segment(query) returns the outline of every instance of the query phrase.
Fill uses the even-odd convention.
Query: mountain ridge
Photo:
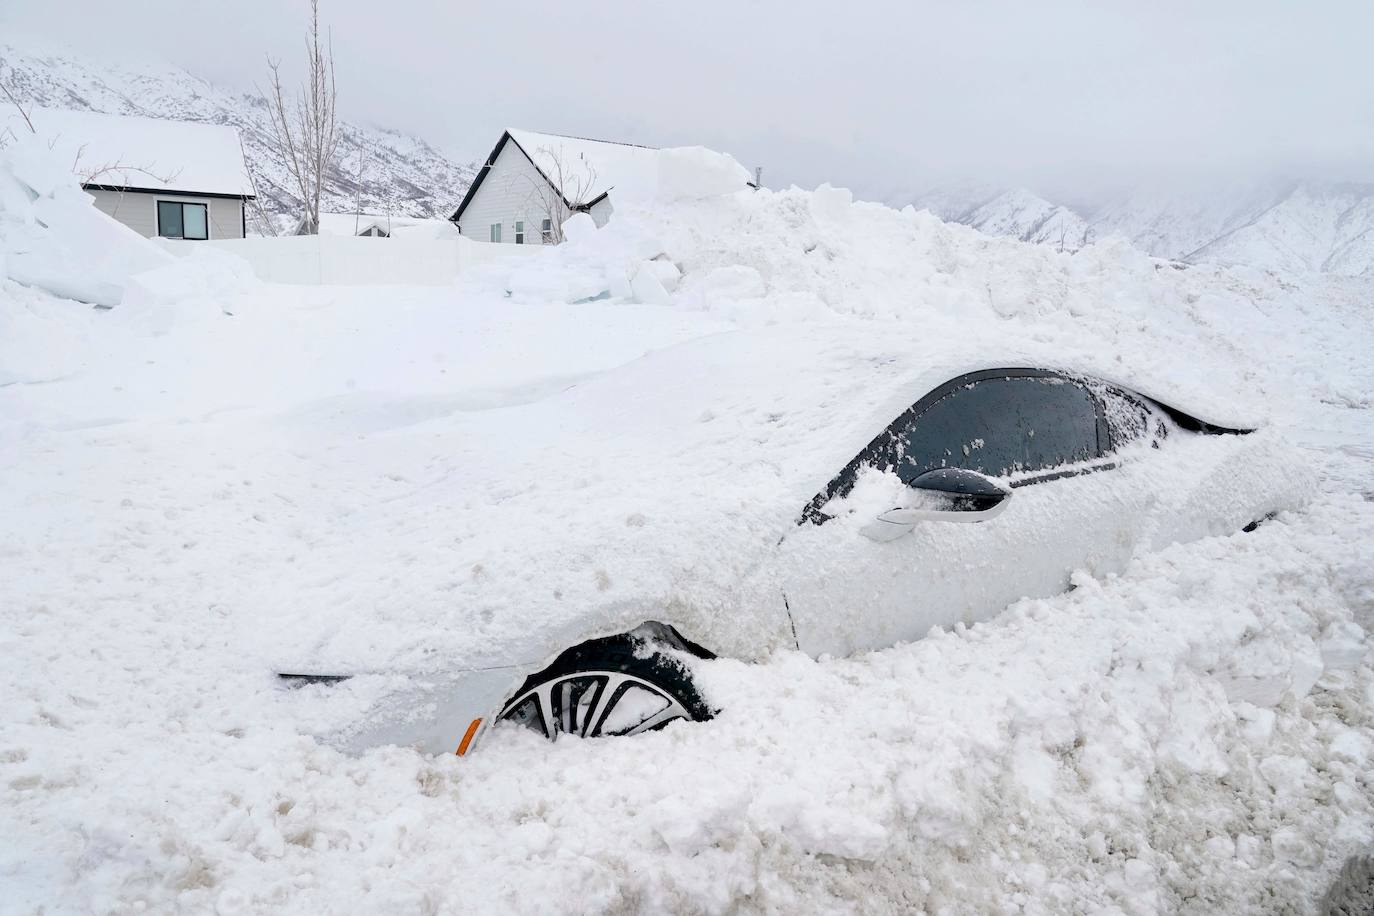
[[[1204,192],[1141,188],[1106,201],[1091,210],[1054,202],[1026,188],[982,185],[949,185],[914,195],[906,202],[987,233],[1072,250],[1109,236],[1121,236],[1148,254],[1186,263],[1212,262],[1229,266],[1248,265],[1291,274],[1324,273],[1374,277],[1374,183],[1289,179],[1219,185]]]

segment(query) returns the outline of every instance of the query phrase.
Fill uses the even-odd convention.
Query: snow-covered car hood
[[[328,457],[331,478],[397,480],[393,493],[361,492],[326,540],[298,561],[267,599],[280,603],[287,657],[316,670],[411,670],[535,661],[552,633],[589,635],[633,615],[673,617],[672,607],[725,608],[741,581],[796,520],[803,506],[879,431],[923,393],[966,371],[1007,366],[1043,366],[1081,372],[1122,384],[1219,425],[1250,426],[1259,421],[1238,380],[1163,377],[1148,360],[1135,365],[1033,339],[996,347],[881,323],[847,322],[727,332],[668,347],[528,404],[454,414],[338,447]],[[396,467],[398,452],[413,456],[409,467]],[[414,447],[397,448],[397,436],[411,438]]]

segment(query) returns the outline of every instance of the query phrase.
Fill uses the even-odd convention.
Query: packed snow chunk
[[[131,275],[170,263],[172,256],[95,208],[92,198],[83,191],[71,175],[52,161],[53,155],[40,138],[27,138],[0,153],[0,204],[0,252],[7,277],[27,286],[39,288],[58,296],[108,307],[117,304]]]
[[[597,227],[592,217],[587,212],[578,212],[571,215],[567,220],[563,222],[561,228],[565,241],[575,244],[581,242],[589,240],[596,234]]]
[[[144,330],[157,334],[165,333],[178,321],[189,317],[219,314],[230,315],[235,314],[235,303],[260,285],[247,261],[231,253],[203,246],[196,246],[190,254],[169,264],[131,277],[124,291],[118,307],[119,316],[134,319]]]
[[[1349,621],[1332,623],[1324,632],[1320,646],[1322,659],[1327,669],[1336,670],[1353,670],[1361,664],[1366,653],[1365,632],[1359,625]]]
[[[1286,644],[1274,639],[1259,639],[1239,648],[1228,660],[1228,670],[1219,673],[1228,698],[1234,703],[1243,702],[1259,707],[1274,707],[1290,692],[1296,700],[1307,695],[1323,672],[1322,653],[1309,637],[1296,635]]]
[[[681,281],[682,273],[676,265],[665,257],[659,256],[649,261],[644,267],[650,270],[668,292],[674,291]]]
[[[631,298],[640,303],[658,305],[668,305],[671,301],[669,294],[660,280],[651,262],[644,262],[636,268],[630,276],[629,282]]]
[[[853,194],[849,189],[833,187],[826,182],[818,187],[811,193],[810,208],[813,217],[818,221],[833,221],[845,218],[853,204]]]
[[[1321,862],[1323,854],[1321,847],[1315,840],[1293,827],[1283,827],[1273,833],[1271,841],[1275,858],[1304,868],[1310,868]]]
[[[749,186],[750,176],[748,170],[730,155],[697,146],[665,149],[659,152],[659,170],[658,199],[663,202],[711,198],[744,190]]]

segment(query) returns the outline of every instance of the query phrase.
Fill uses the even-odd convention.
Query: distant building
[[[245,203],[254,198],[237,130],[228,126],[81,111],[35,108],[28,112],[38,133],[46,137],[58,154],[71,159],[74,172],[99,209],[143,236],[188,239],[243,238],[246,230]],[[29,129],[15,112],[0,120],[0,128],[20,136]]]
[[[307,220],[303,219],[296,224],[293,231],[295,235],[315,234],[337,236],[435,238],[457,237],[458,231],[454,223],[446,219],[360,213],[334,213],[322,212],[319,217],[318,233],[310,233]]]
[[[451,219],[465,237],[480,241],[522,244],[549,244],[561,242],[561,225],[572,213],[587,212],[599,227],[611,216],[613,191],[617,188],[652,186],[657,179],[657,149],[643,146],[510,129],[503,133]]]

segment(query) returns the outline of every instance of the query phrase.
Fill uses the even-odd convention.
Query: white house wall
[[[206,204],[209,223],[209,235],[211,239],[237,239],[243,237],[243,200],[236,198],[222,198],[152,192],[128,191],[88,190],[87,193],[93,197],[97,208],[145,237],[157,237],[156,203],[160,200]]]
[[[525,244],[541,244],[540,228],[543,219],[548,218],[544,195],[552,192],[550,186],[513,141],[508,141],[465,209],[459,224],[462,234],[469,239],[486,242],[490,240],[490,225],[501,223],[501,240],[505,243],[515,242],[515,221],[523,221],[525,228]]]

